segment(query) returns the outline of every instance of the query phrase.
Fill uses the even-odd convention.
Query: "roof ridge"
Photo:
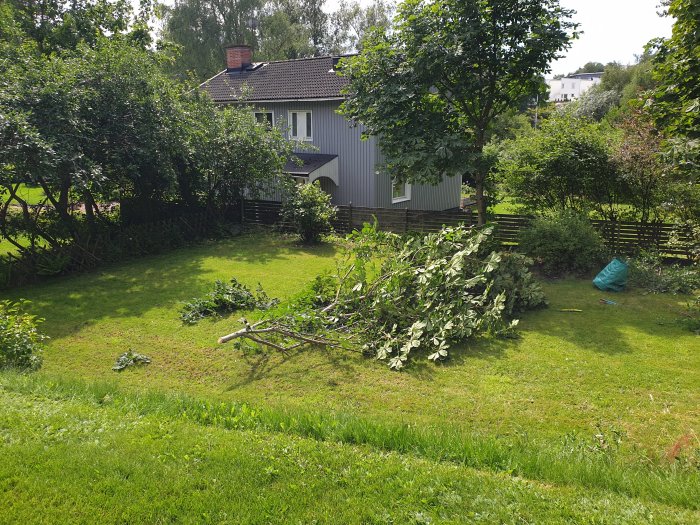
[[[318,56],[279,60],[266,61],[262,61],[254,62],[255,63],[271,64],[275,63],[296,62],[308,60],[326,59],[343,58],[356,55],[358,53],[348,53],[344,54],[334,54]]]

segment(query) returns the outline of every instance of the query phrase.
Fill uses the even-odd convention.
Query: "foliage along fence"
[[[240,222],[240,208],[230,214],[214,214],[203,211],[172,217],[157,221],[125,226],[119,223],[112,223],[94,235],[86,237],[79,245],[68,243],[54,248],[43,248],[17,255],[0,255],[0,288],[8,288],[34,282],[50,276],[88,271],[106,264],[129,258],[158,253],[204,238],[226,234],[224,225],[228,222]]]
[[[348,233],[354,229],[361,229],[364,223],[372,223],[376,219],[379,229],[398,233],[411,232],[435,232],[446,226],[466,225],[472,226],[477,224],[477,214],[470,211],[433,211],[355,207],[351,206],[337,206],[337,219],[332,223],[338,233]],[[655,249],[667,254],[676,256],[687,255],[683,250],[670,245],[670,238],[675,225],[660,223],[614,222],[602,220],[591,220],[593,224],[602,235],[607,245],[614,253],[627,254],[633,253],[641,249]],[[248,224],[285,226],[280,220],[281,203],[270,201],[248,201],[244,202],[242,217],[244,223]],[[533,217],[522,215],[494,214],[489,221],[495,225],[494,234],[497,240],[508,245],[517,245],[520,232],[528,226]]]

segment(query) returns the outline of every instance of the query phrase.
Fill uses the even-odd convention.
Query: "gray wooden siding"
[[[288,111],[312,111],[312,144],[318,153],[338,155],[338,174],[340,184],[336,187],[330,180],[321,180],[322,187],[330,192],[334,204],[375,207],[375,171],[376,155],[375,139],[361,140],[362,127],[352,127],[344,117],[336,113],[340,101],[328,101],[326,102],[305,102],[271,103],[256,105],[257,108],[273,111],[276,125],[287,128]]]
[[[288,111],[312,111],[312,144],[318,153],[338,154],[338,173],[340,185],[336,186],[329,179],[321,179],[322,187],[331,194],[333,203],[337,205],[347,205],[351,203],[355,206],[379,208],[404,208],[422,210],[445,210],[460,207],[461,182],[458,177],[446,179],[436,186],[422,185],[412,185],[411,200],[393,204],[390,177],[381,170],[382,158],[376,139],[372,137],[366,140],[361,140],[362,126],[352,127],[347,120],[336,112],[339,106],[340,101],[328,101],[324,102],[296,102],[255,104],[256,109],[273,111],[275,124],[287,129]],[[280,200],[279,192],[272,192],[264,197],[272,200]]]
[[[446,210],[460,207],[461,187],[461,179],[457,177],[446,177],[438,185],[413,184],[411,188],[411,199],[402,202],[392,203],[392,184],[390,176],[381,169],[384,159],[377,143],[377,151],[376,155],[377,161],[377,173],[375,181],[377,198],[375,207],[420,210]]]

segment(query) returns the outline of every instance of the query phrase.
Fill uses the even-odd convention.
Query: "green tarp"
[[[628,277],[628,265],[616,258],[611,261],[593,280],[593,284],[599,289],[603,291],[622,291],[625,287]]]

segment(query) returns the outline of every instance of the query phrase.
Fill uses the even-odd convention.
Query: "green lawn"
[[[613,524],[692,523],[700,519],[700,513],[596,490],[554,486],[504,474],[480,471],[458,465],[429,461],[409,455],[382,452],[370,447],[321,442],[276,432],[222,429],[182,419],[176,420],[154,413],[144,414],[117,395],[106,394],[93,399],[50,396],[46,390],[24,394],[0,388],[0,491],[3,501],[0,517],[4,523],[301,523],[608,523]]]
[[[22,184],[18,192],[19,196],[27,201],[27,203],[31,205],[38,204],[44,200],[44,193],[42,189],[38,187],[29,186]],[[8,253],[17,253],[17,248],[5,238],[0,235],[0,258]],[[24,242],[23,238],[20,238],[20,242]],[[26,244],[30,244],[27,240]]]
[[[43,189],[39,187],[34,186],[22,185],[18,193],[20,197],[26,200],[28,204],[33,205],[38,204],[44,200],[45,196]]]
[[[234,277],[254,287],[259,281],[271,296],[287,299],[321,271],[335,269],[334,247],[299,248],[290,240],[271,236],[245,237],[183,249],[77,277],[63,279],[6,294],[33,300],[32,310],[47,319],[43,329],[52,337],[36,387],[17,388],[11,376],[0,376],[0,390],[16,424],[1,424],[0,453],[13,460],[11,471],[53,442],[41,428],[66,429],[65,453],[46,450],[22,471],[41,487],[33,497],[28,492],[33,483],[3,485],[4,473],[0,469],[0,486],[17,494],[17,521],[45,496],[47,507],[62,489],[73,495],[51,511],[58,512],[73,500],[89,509],[112,499],[91,499],[77,488],[79,477],[92,468],[117,476],[104,488],[110,498],[121,499],[130,487],[143,487],[151,466],[159,479],[174,477],[157,488],[169,496],[150,507],[136,498],[122,521],[166,521],[169,497],[202,485],[186,503],[201,513],[214,480],[243,483],[240,493],[251,497],[245,469],[266,469],[243,450],[242,442],[274,443],[313,457],[315,467],[328,469],[284,497],[273,487],[307,479],[295,459],[272,453],[271,469],[284,472],[258,494],[261,507],[280,517],[288,505],[290,522],[327,521],[349,510],[337,501],[358,501],[371,492],[366,514],[335,522],[408,522],[413,513],[425,513],[437,522],[463,522],[480,515],[485,522],[510,522],[500,512],[509,508],[526,521],[643,522],[651,517],[689,524],[697,520],[700,485],[699,471],[672,469],[666,453],[677,443],[689,442],[678,463],[693,461],[700,425],[700,339],[674,322],[686,298],[625,292],[614,296],[618,306],[600,305],[601,294],[586,281],[566,280],[545,283],[551,307],[524,316],[518,340],[481,339],[454,353],[453,359],[440,367],[418,361],[405,373],[392,373],[381,363],[338,351],[308,350],[296,353],[241,355],[230,346],[215,344],[218,337],[238,328],[237,316],[183,327],[178,320],[179,302],[203,293],[214,279]],[[50,388],[60,380],[106,383],[126,397],[139,392],[176,392],[206,403],[243,403],[270,414],[269,421],[233,431],[199,424],[176,414],[143,414],[129,402],[95,411],[95,401]],[[79,422],[93,412],[110,443],[121,443],[99,460],[99,446],[89,441]],[[210,441],[224,448],[195,468],[176,453],[168,457],[170,446],[181,450]],[[152,365],[118,374],[110,371],[116,356],[130,348],[151,356]],[[366,482],[352,477],[338,489],[330,472],[344,472],[366,456],[372,463]],[[400,484],[419,492],[441,478],[456,494],[453,507],[436,496],[417,495]],[[210,521],[224,521],[221,511],[248,516],[222,492],[211,508]],[[40,480],[44,463],[59,473],[67,465],[69,473],[52,489]],[[374,485],[398,464],[407,466],[380,489]],[[138,444],[157,429],[175,438]],[[132,439],[122,440],[131,420],[140,421],[144,421]],[[360,430],[343,431],[348,416]],[[226,472],[225,465],[243,464],[241,472]],[[267,521],[263,512],[240,521]],[[303,502],[319,498],[316,511]],[[336,441],[365,444],[357,449]],[[560,312],[564,308],[579,308],[581,313]],[[209,472],[212,461],[223,462]]]

